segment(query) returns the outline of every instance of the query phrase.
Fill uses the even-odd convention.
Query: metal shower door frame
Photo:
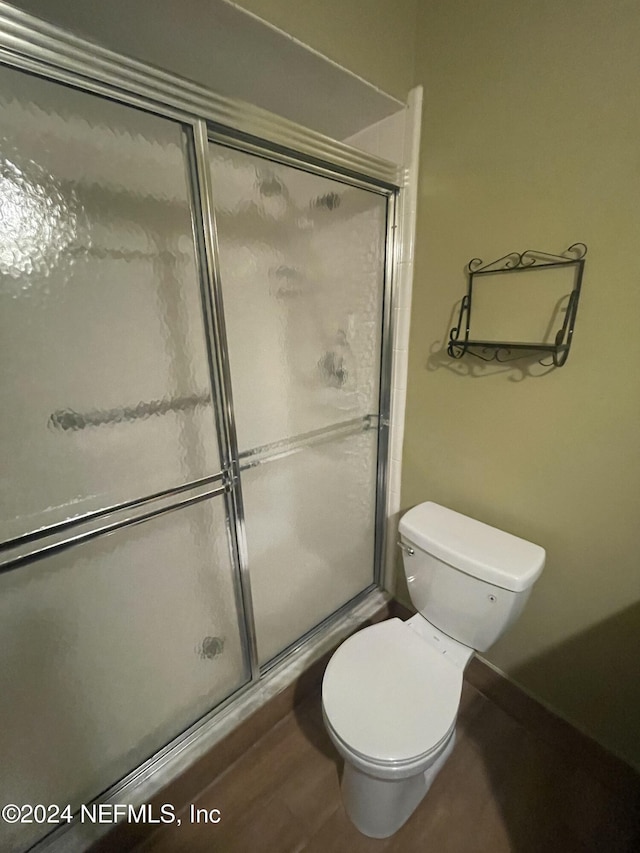
[[[0,1],[0,64],[119,102],[180,123],[186,132],[195,244],[199,255],[199,270],[211,384],[220,441],[222,472],[208,479],[216,482],[212,493],[225,495],[236,590],[244,631],[245,649],[250,666],[250,680],[97,799],[121,802],[141,784],[191,745],[238,697],[255,686],[266,669],[259,666],[247,563],[240,472],[242,461],[238,453],[217,252],[213,190],[208,159],[209,139],[226,143],[387,197],[387,222],[380,381],[379,414],[375,426],[378,431],[375,566],[373,586],[381,585],[386,524],[389,415],[391,388],[393,295],[397,264],[398,194],[403,180],[397,166],[250,105],[220,96],[201,86],[87,42]],[[119,527],[144,521],[139,505],[160,506],[159,512],[167,512],[184,505],[189,485],[98,512],[97,517],[113,513]],[[286,655],[296,651],[328,623],[354,604],[350,601],[285,651]],[[37,844],[39,850],[48,847],[70,827],[60,827]],[[71,538],[59,540],[59,547],[71,546],[75,542],[71,525]],[[29,560],[29,551],[19,556],[21,564]],[[67,526],[62,522],[60,534],[67,537]]]
[[[275,459],[317,443],[373,429],[378,432],[377,451],[375,531],[373,581],[360,595],[382,585],[386,534],[386,500],[388,473],[389,437],[393,343],[392,310],[394,273],[396,265],[398,206],[398,188],[369,176],[344,173],[331,164],[318,162],[304,152],[293,152],[276,143],[256,139],[238,131],[203,122],[198,134],[198,162],[202,165],[201,174],[206,175],[203,191],[207,192],[210,202],[206,220],[207,232],[208,266],[219,306],[224,338],[223,364],[231,429],[232,465],[240,564],[240,569],[250,586],[246,538],[246,529],[240,472],[263,462],[255,450],[239,453],[235,428],[227,338],[224,329],[224,312],[222,304],[222,276],[220,268],[213,191],[208,166],[208,143],[216,143],[250,154],[379,195],[386,199],[385,253],[383,276],[382,315],[379,319],[381,330],[380,379],[378,411],[345,423],[333,425],[290,441],[279,442],[279,447],[269,448],[268,460]],[[260,674],[264,674],[301,647],[352,603],[348,602],[259,668]],[[254,626],[252,641],[258,649]]]

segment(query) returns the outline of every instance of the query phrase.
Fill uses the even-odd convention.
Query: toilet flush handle
[[[397,543],[398,546],[403,552],[409,556],[413,556],[415,553],[415,549],[399,540]]]

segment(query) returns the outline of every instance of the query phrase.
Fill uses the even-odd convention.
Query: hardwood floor
[[[271,729],[193,800],[193,809],[219,810],[221,820],[216,824],[192,823],[189,805],[180,813],[181,823],[160,828],[136,849],[141,853],[194,853],[216,851],[223,853],[367,853],[413,853],[508,853],[637,853],[640,849],[640,783],[608,785],[588,772],[572,752],[547,743],[465,681],[455,749],[426,798],[404,827],[389,839],[373,840],[361,835],[348,820],[342,806],[339,786],[340,760],[323,728],[319,693],[311,695]]]

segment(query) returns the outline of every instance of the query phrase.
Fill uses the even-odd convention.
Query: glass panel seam
[[[193,126],[189,124],[185,139],[184,149],[188,181],[190,187],[191,215],[193,239],[196,248],[197,272],[199,279],[202,321],[206,348],[209,384],[214,406],[219,457],[224,473],[230,473],[230,458],[226,411],[226,401],[224,383],[219,366],[220,358],[217,351],[216,310],[210,297],[208,261],[204,233],[205,214],[202,206],[200,182],[197,161],[196,146]]]
[[[199,194],[201,237],[205,257],[206,299],[209,315],[207,334],[211,339],[212,351],[215,355],[219,383],[226,449],[224,460],[229,466],[230,488],[228,504],[230,521],[229,528],[234,559],[240,581],[241,599],[248,649],[252,681],[260,678],[256,632],[247,553],[244,517],[229,361],[220,276],[214,203],[209,161],[209,146],[207,126],[203,120],[193,123],[194,157],[193,167]]]
[[[225,494],[231,488],[227,482],[215,487],[184,498],[138,514],[130,515],[97,528],[82,531],[70,536],[8,558],[0,564],[0,574],[14,570],[26,564],[32,563],[43,558],[82,544],[91,540],[130,526],[142,523],[148,520],[175,510],[187,507],[205,500]]]
[[[210,477],[202,478],[146,496],[110,506],[56,523],[0,543],[0,552],[12,549],[37,541],[64,531],[128,509],[135,510],[163,498],[181,494],[199,487],[226,480],[227,476],[224,472],[220,472]]]

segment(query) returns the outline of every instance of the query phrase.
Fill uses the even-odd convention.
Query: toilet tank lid
[[[542,571],[545,561],[545,550],[537,545],[432,502],[427,502],[415,506],[402,517],[399,526],[400,535],[419,548],[460,570],[483,581],[508,590],[519,592],[528,589],[537,579]]]

